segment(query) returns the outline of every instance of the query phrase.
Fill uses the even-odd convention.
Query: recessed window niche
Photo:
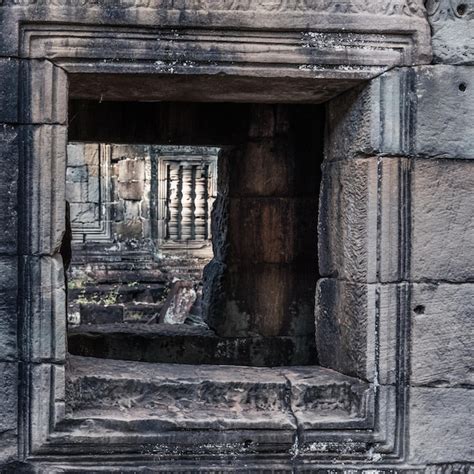
[[[318,272],[317,249],[317,223],[324,114],[324,108],[318,105],[103,102],[74,100],[70,102],[68,161],[66,185],[72,229],[72,267],[69,273],[69,351],[74,354],[106,358],[158,362],[268,366],[308,365],[317,363],[314,302]]]

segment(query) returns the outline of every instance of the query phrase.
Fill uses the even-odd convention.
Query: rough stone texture
[[[40,257],[24,257],[21,261],[21,271],[23,278],[22,285],[23,295],[21,316],[24,325],[23,329],[29,337],[29,350],[25,355],[29,360],[37,362],[47,360],[64,361],[66,354],[66,310],[64,276],[62,257],[58,254],[53,257],[46,256]]]
[[[474,387],[474,373],[472,369],[474,326],[474,284],[413,284],[411,300],[412,309],[412,328],[411,383],[418,385],[427,385],[439,387]]]
[[[321,276],[338,278],[358,282],[373,282],[376,278],[376,257],[371,251],[370,243],[375,239],[377,222],[377,158],[350,160],[346,162],[331,162],[323,164],[323,173],[320,196],[318,230],[318,251],[319,271]]]
[[[0,58],[0,123],[16,123],[18,120],[18,89],[19,67],[19,61],[15,58]]]
[[[428,0],[426,3],[427,12],[432,31],[432,42],[434,62],[448,64],[474,64],[474,51],[473,47],[474,41],[474,2],[471,0]]]
[[[469,160],[425,160],[419,159],[414,162],[412,185],[412,245],[411,268],[412,276],[415,281],[430,280],[466,281],[474,279],[474,240],[471,235],[474,224],[474,162]]]
[[[316,359],[314,334],[298,337],[217,337],[212,330],[187,325],[153,324],[100,324],[97,316],[97,325],[83,325],[69,329],[68,349],[71,354],[92,357],[149,362],[191,364],[237,365],[271,367],[316,364]]]
[[[59,250],[65,228],[65,179],[55,179],[56,175],[64,178],[66,170],[66,148],[67,130],[65,126],[49,125],[40,125],[36,126],[24,126],[22,135],[23,145],[21,155],[24,164],[21,195],[21,202],[23,219],[21,226],[28,226],[29,232],[20,234],[20,250],[22,254],[33,254],[52,255]]]
[[[474,133],[465,125],[471,122],[474,112],[474,81],[471,67],[461,67],[436,65],[416,68],[417,121],[415,146],[417,155],[430,156],[441,158],[474,158]],[[433,100],[434,96],[438,100]],[[474,12],[474,4],[472,8]]]
[[[325,156],[327,160],[343,160],[357,156],[369,156],[377,154],[398,155],[407,155],[412,153],[412,146],[409,134],[413,132],[409,127],[410,108],[413,100],[413,95],[409,85],[413,71],[409,69],[395,69],[381,75],[364,86],[356,87],[328,102],[327,125],[327,139],[325,143]]]
[[[0,398],[2,402],[0,410],[0,464],[14,459],[17,455],[18,411],[18,394],[17,392],[18,368],[17,364],[13,362],[0,362]]]
[[[209,325],[221,336],[229,337],[264,336],[300,336],[314,331],[314,290],[316,282],[316,242],[317,186],[319,175],[317,158],[321,153],[321,139],[322,123],[318,107],[255,106],[251,110],[249,125],[249,136],[243,145],[222,150],[219,160],[218,195],[213,213],[213,238],[214,260],[204,271],[204,314]],[[255,180],[253,164],[269,179]]]
[[[121,420],[132,420],[147,416],[162,429],[196,429],[208,426],[220,430],[238,426],[245,429],[308,429],[327,419],[334,422],[363,417],[364,404],[368,395],[368,385],[356,379],[352,379],[322,368],[257,368],[171,365],[163,364],[159,366],[143,363],[127,364],[123,362],[88,358],[72,357],[67,389],[69,396],[69,408],[74,418],[83,418]],[[104,395],[99,398],[94,394],[98,390]]]
[[[50,60],[30,60],[21,62],[22,80],[21,84],[23,96],[25,102],[21,117],[22,123],[33,124],[67,124],[67,78],[66,73],[62,68],[55,66]]]
[[[471,461],[474,457],[472,442],[474,435],[473,411],[474,407],[474,390],[449,388],[417,388],[410,389],[409,461],[417,463],[447,463],[462,460]]]
[[[17,290],[8,290],[6,291],[0,291],[0,332],[1,336],[0,341],[0,361],[15,360],[17,353],[17,322],[16,318],[17,310]]]
[[[19,128],[5,124],[0,124],[0,158],[2,165],[0,168],[0,221],[2,224],[0,232],[0,252],[3,254],[15,254],[17,250],[17,229],[18,223],[17,219],[18,213],[17,207],[18,203],[19,144]],[[0,84],[0,91],[2,86]]]
[[[318,362],[322,365],[352,376],[356,376],[379,384],[395,384],[397,375],[397,364],[401,360],[397,350],[400,313],[399,294],[406,290],[406,284],[361,284],[333,279],[319,279],[316,294],[316,345],[318,352]]]
[[[144,189],[143,184],[145,176],[144,172],[145,164],[143,160],[135,160],[125,159],[118,162],[118,191],[120,198],[128,200],[137,201],[142,201]]]
[[[473,158],[473,142],[472,133],[468,133],[464,126],[470,119],[474,110],[474,101],[472,75],[469,67],[459,67],[439,65],[389,71],[364,87],[360,87],[343,94],[329,103],[328,116],[328,139],[325,145],[327,159],[338,160],[357,156],[377,153],[408,156],[416,154],[428,157]],[[410,115],[416,106],[416,128],[410,125]],[[434,96],[439,97],[437,101],[431,100]]]
[[[9,117],[65,123],[55,109],[63,107],[66,88],[50,88],[53,69],[58,75],[54,84],[64,85],[63,73],[50,66],[55,61],[71,73],[71,93],[99,101],[103,91],[109,99],[160,100],[164,97],[215,100],[324,101],[368,79],[379,76],[365,87],[341,96],[328,107],[330,117],[327,158],[335,161],[383,154],[410,159],[420,152],[425,160],[442,157],[457,159],[472,158],[472,139],[467,135],[471,103],[469,70],[437,68],[398,69],[382,74],[389,67],[419,65],[430,62],[429,29],[422,0],[292,1],[236,1],[190,2],[153,0],[60,2],[51,0],[23,1],[4,0],[0,5],[1,57],[25,58],[20,101],[25,110],[4,109]],[[350,324],[372,327],[368,337],[349,342],[383,352],[383,346],[397,348],[397,367],[390,369],[393,352],[379,358],[398,385],[378,392],[387,404],[381,411],[369,411],[378,424],[363,430],[347,428],[321,432],[327,450],[339,439],[338,454],[315,451],[304,453],[306,465],[298,464],[298,442],[293,418],[282,443],[267,433],[251,432],[266,449],[266,470],[278,470],[284,458],[286,472],[308,469],[423,469],[429,463],[429,472],[452,472],[472,459],[472,427],[467,407],[472,406],[472,389],[419,387],[410,389],[408,414],[404,402],[411,353],[404,353],[413,329],[421,341],[435,331],[417,327],[419,313],[397,314],[410,299],[402,290],[404,282],[384,300],[385,286],[323,280],[335,295],[348,294],[339,301],[324,301],[329,313],[339,304],[339,321],[349,326],[327,325],[336,335],[351,339]],[[28,372],[32,377],[16,381],[2,397],[0,412],[2,421],[17,411],[15,389],[20,384],[30,409],[19,426],[33,438],[22,444],[27,459],[42,448],[41,459],[55,459],[55,465],[40,466],[46,472],[81,471],[87,463],[74,464],[87,450],[90,461],[86,469],[155,470],[162,467],[162,459],[153,449],[144,452],[139,429],[132,428],[111,451],[115,438],[109,419],[82,421],[63,433],[62,444],[51,458],[52,447],[45,444],[48,430],[60,419],[64,403],[59,374],[49,364],[37,363]],[[62,180],[51,178],[63,175],[65,130],[58,126],[26,126],[22,144],[20,206],[21,254],[55,255],[64,227]],[[61,262],[43,263],[22,257],[22,293],[30,299],[19,302],[32,308],[20,314],[21,338],[26,359],[32,353],[49,358],[57,356],[55,347],[65,329],[53,321]],[[471,0],[433,0],[427,2],[434,34],[435,61],[471,64]],[[380,215],[381,261],[388,255],[391,270],[400,255],[388,249],[399,240],[391,235],[406,233],[401,242],[404,253],[411,251],[409,231],[395,217],[385,229],[383,222],[399,206],[401,218],[414,209],[414,233],[427,218],[420,215],[425,206],[407,210],[408,198],[382,183],[378,193],[391,201],[389,213]],[[207,441],[220,440],[213,462],[199,461],[215,470],[233,468],[226,462],[237,459],[239,469],[253,467],[262,457],[254,455],[253,440],[244,432],[208,430]],[[439,261],[426,263],[425,274],[431,266],[437,279],[465,278],[457,258],[469,229],[456,226],[456,232],[447,232],[445,241],[425,241],[434,256],[447,246]],[[112,400],[125,410],[151,396],[149,377],[136,381],[133,368],[118,392],[100,398],[90,391],[83,392],[99,405]],[[125,113],[110,125],[100,116],[89,127],[99,124],[123,132],[122,137],[153,143],[157,136],[156,121],[145,113],[139,123]],[[250,442],[250,452],[223,450],[223,443],[239,437]],[[87,434],[103,445],[108,462],[89,453]],[[380,347],[374,338],[376,322],[369,319],[377,310],[388,328],[381,328]],[[16,286],[16,272],[10,271],[11,261],[0,278],[1,284]],[[121,466],[130,453],[148,461],[148,466]],[[468,174],[459,173],[446,193],[457,187],[464,192]],[[223,406],[223,394],[212,387],[209,405]],[[177,383],[175,366],[164,377],[176,389],[190,389]],[[186,431],[173,441],[193,445],[194,432]],[[181,457],[179,449],[164,460],[166,470],[179,470],[170,461]],[[375,363],[348,358],[349,371]],[[352,383],[346,379],[329,393],[343,394]],[[435,191],[441,214],[448,213],[447,200]],[[110,376],[115,382],[127,368],[113,365]],[[277,384],[288,397],[292,383],[278,378]],[[189,448],[191,463],[180,470],[195,470],[197,455]],[[362,288],[351,301],[350,286],[372,289],[365,296]],[[445,274],[449,257],[454,261],[458,273]],[[16,446],[15,432],[6,431],[6,438],[8,446]],[[186,404],[186,398],[170,396],[168,405]],[[457,92],[448,75],[466,82]],[[196,136],[208,125],[194,118]],[[242,379],[224,371],[224,384]],[[425,242],[418,234],[415,239],[417,257]],[[230,399],[240,401],[249,392],[232,392]],[[179,135],[177,127],[161,136],[166,140]],[[218,116],[216,121],[233,127],[229,116]],[[458,365],[450,382],[465,377]],[[426,224],[426,232],[438,237],[440,230]],[[365,435],[366,444],[361,448],[352,439]],[[339,405],[349,413],[358,412],[345,402]],[[164,424],[169,426],[169,410],[164,406]],[[394,415],[383,429],[385,411]],[[406,280],[408,271],[389,274]],[[105,386],[99,377],[92,381],[103,390]],[[448,212],[462,218],[465,209]],[[15,177],[0,175],[4,194],[4,181]],[[308,389],[310,403],[319,399]],[[256,424],[255,410],[250,410],[251,423]],[[128,110],[120,104],[107,110]],[[278,427],[273,415],[265,421]],[[167,79],[154,82],[156,72]],[[88,373],[100,368],[92,361]],[[307,373],[302,384],[312,386]],[[387,319],[399,327],[394,333]],[[447,354],[443,356],[447,365],[453,363]],[[144,73],[139,85],[135,73]],[[417,377],[418,359],[412,359]],[[231,426],[228,418],[222,417],[224,426]],[[36,458],[30,470],[39,470]],[[464,354],[459,344],[452,351]],[[262,390],[269,399],[275,392]],[[164,390],[162,377],[156,389]],[[216,78],[211,85],[203,76]],[[226,262],[213,262],[222,269]],[[41,93],[29,97],[34,88]],[[59,389],[57,398],[50,388]],[[133,27],[133,32],[117,25]],[[416,287],[412,296],[420,298]],[[258,399],[252,394],[245,401]]]
[[[369,319],[368,308],[369,291],[366,285],[349,283],[332,279],[322,279],[318,281],[316,300],[316,342],[320,364],[352,376],[367,378],[368,359],[367,335],[373,325]]]
[[[194,288],[194,281],[178,281],[173,284],[162,309],[161,310],[158,321],[159,323],[178,324],[183,324],[189,314],[190,310],[196,299],[196,292]]]

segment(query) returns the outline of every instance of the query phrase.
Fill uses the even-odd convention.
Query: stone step
[[[134,303],[120,304],[101,304],[88,303],[79,305],[79,314],[81,324],[86,325],[114,324],[121,323],[145,323],[154,318],[157,319],[163,305],[163,303],[144,303],[138,304]]]
[[[154,283],[145,283],[134,282],[126,285],[118,284],[86,285],[82,287],[74,287],[68,289],[68,296],[70,301],[78,300],[89,300],[92,302],[106,301],[113,297],[115,303],[155,303],[163,301],[167,288],[166,282]]]
[[[314,335],[302,336],[298,339],[289,337],[279,337],[259,338],[255,337],[241,338],[219,338],[209,329],[185,325],[153,324],[128,325],[118,324],[103,324],[101,325],[83,325],[70,328],[68,335],[68,347],[71,354],[103,358],[166,363],[195,364],[213,364],[259,366],[303,365],[316,364],[316,352]]]
[[[94,431],[102,426],[110,432],[115,429],[126,430],[125,423],[130,431],[139,429],[140,423],[150,431],[191,430],[210,428],[214,430],[239,429],[258,430],[266,429],[295,430],[316,429],[321,426],[336,428],[349,420],[357,424],[365,419],[367,402],[371,392],[367,383],[318,366],[305,367],[259,368],[231,366],[211,366],[143,363],[70,356],[66,386],[68,403],[67,410],[69,420],[75,420],[79,427],[83,424],[87,427],[94,426]]]

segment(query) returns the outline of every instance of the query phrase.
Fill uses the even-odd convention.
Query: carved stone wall
[[[473,114],[472,33],[473,3],[469,0],[439,0],[417,1],[207,0],[184,2],[177,0],[0,0],[0,212],[3,224],[0,233],[0,464],[5,472],[85,472],[100,469],[122,472],[145,471],[294,471],[469,472],[473,470],[472,373],[473,221],[473,136],[469,126]],[[320,363],[344,374],[321,369],[303,375],[271,372],[253,376],[260,384],[248,387],[249,374],[182,371],[187,393],[199,393],[201,403],[228,408],[221,388],[231,379],[231,400],[246,400],[243,417],[210,426],[208,419],[194,412],[192,422],[180,431],[179,417],[190,408],[176,409],[176,424],[131,423],[119,416],[112,431],[109,418],[94,422],[86,407],[81,418],[66,418],[65,292],[59,247],[64,230],[67,131],[75,122],[68,119],[68,98],[121,100],[125,91],[127,100],[204,100],[218,102],[330,102],[320,205],[320,275],[316,304],[318,347],[328,348]],[[159,378],[124,371],[121,379],[114,364],[109,371],[92,377],[97,387],[119,387],[107,399],[123,408],[137,401],[139,409],[148,403],[142,387],[176,388],[170,407],[183,398],[183,386],[174,382],[175,372],[165,366]],[[338,418],[331,409],[340,402],[329,395],[345,391],[353,398]],[[272,407],[264,423],[249,408]],[[140,130],[151,136],[156,122],[147,120]],[[124,135],[132,129],[123,116]],[[88,391],[77,400],[87,402]]]

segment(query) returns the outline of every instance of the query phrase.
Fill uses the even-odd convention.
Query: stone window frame
[[[101,143],[97,147],[99,157],[98,166],[100,169],[99,185],[100,189],[98,206],[100,215],[96,222],[99,225],[92,226],[82,225],[82,226],[71,224],[72,230],[72,240],[74,244],[80,244],[86,242],[109,241],[112,233],[110,218],[110,205],[111,197],[110,174],[111,152],[110,145]]]
[[[194,164],[198,164],[204,157],[208,159],[209,176],[207,186],[207,193],[211,198],[209,201],[211,206],[214,199],[211,197],[216,195],[217,169],[217,162],[218,148],[198,146],[187,147],[178,145],[176,146],[162,146],[154,147],[154,153],[158,161],[157,170],[158,191],[157,206],[157,223],[158,227],[157,236],[157,246],[158,250],[164,253],[185,252],[190,254],[207,258],[212,258],[211,240],[210,211],[211,207],[208,209],[207,222],[207,232],[208,238],[203,240],[194,239],[189,241],[175,242],[170,239],[167,235],[168,218],[168,178],[168,167],[171,162],[180,162]]]
[[[20,409],[22,416],[19,437],[23,457],[50,462],[70,462],[75,455],[101,456],[109,462],[125,451],[121,443],[99,446],[93,440],[74,435],[74,426],[64,426],[65,404],[66,321],[65,294],[61,260],[57,253],[64,226],[64,180],[54,178],[64,176],[66,166],[68,75],[82,73],[128,73],[126,54],[133,50],[136,72],[197,74],[209,72],[209,64],[189,69],[184,63],[179,65],[149,63],[149,58],[156,54],[156,47],[147,46],[163,35],[148,29],[124,29],[120,27],[92,27],[45,24],[22,24],[21,32],[22,79],[20,111],[23,120],[21,160],[21,228],[26,229],[22,234],[19,286],[21,290],[20,337],[22,351]],[[298,454],[304,462],[329,463],[337,452],[340,460],[356,465],[367,462],[367,452],[383,453],[385,465],[402,462],[406,454],[408,351],[410,342],[409,321],[410,286],[405,282],[409,270],[410,184],[410,166],[408,160],[395,157],[370,162],[361,176],[361,192],[366,194],[367,207],[358,212],[340,208],[363,232],[364,270],[357,275],[358,268],[342,268],[367,288],[364,299],[346,298],[353,311],[361,314],[366,322],[365,374],[372,390],[364,421],[349,421],[343,426],[324,424],[306,434],[306,443],[314,448]],[[343,89],[373,78],[396,65],[410,65],[413,61],[416,30],[394,33],[395,27],[386,22],[387,34],[368,35],[379,46],[365,65],[335,71],[333,64],[347,64],[348,58],[339,55],[329,32],[324,43],[331,65],[326,68],[299,67],[291,69],[291,77],[316,77]],[[375,99],[368,109],[379,126],[378,148],[388,153],[410,145],[410,127],[413,113],[410,108],[411,76],[407,73],[373,81]],[[279,63],[281,70],[263,65],[252,70],[253,77],[264,77],[269,74],[288,76],[288,65],[300,61],[299,50],[304,46],[299,39],[292,45],[293,51]],[[103,38],[113,42],[119,32],[125,33],[120,39],[120,60],[109,61],[103,59]],[[154,455],[143,454],[143,439],[138,432],[136,446],[127,446],[127,460],[153,461]],[[238,66],[222,62],[211,67],[238,74],[249,74],[245,69],[254,59],[250,52]],[[91,59],[86,63],[76,60],[75,50],[85,48]],[[273,458],[287,453],[276,453],[279,433],[273,433],[275,441],[269,449]],[[394,274],[395,285],[384,286],[384,273]],[[168,438],[157,433],[151,443],[166,443]],[[210,453],[201,459],[219,460],[220,454]],[[173,453],[159,457],[164,461],[174,458]],[[382,126],[390,121],[392,135]],[[203,440],[209,441],[209,432],[202,430]],[[351,31],[341,34],[349,43]],[[383,101],[388,92],[393,98],[392,102]],[[287,32],[283,32],[281,38],[293,40]],[[216,46],[225,52],[224,42]],[[265,460],[265,446],[260,459]],[[143,38],[151,41],[144,46]]]

